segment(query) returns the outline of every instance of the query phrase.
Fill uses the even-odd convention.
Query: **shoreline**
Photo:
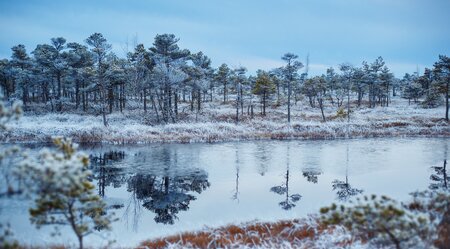
[[[347,139],[382,138],[429,137],[450,137],[450,126],[445,120],[426,124],[389,122],[376,122],[363,124],[349,123],[332,121],[328,123],[299,122],[290,124],[258,122],[238,124],[223,122],[217,122],[195,123],[191,124],[183,123],[154,126],[139,125],[133,133],[128,129],[122,130],[117,126],[110,126],[105,128],[95,127],[86,128],[82,127],[78,129],[63,123],[59,123],[59,129],[45,128],[38,129],[16,128],[0,135],[2,143],[50,143],[53,136],[61,136],[70,137],[76,142],[82,144],[143,144],[166,143],[210,143],[269,140],[324,140]]]
[[[178,143],[208,143],[261,140],[318,140],[393,137],[450,137],[450,123],[441,117],[445,110],[441,107],[430,109],[424,109],[414,105],[409,105],[402,99],[394,99],[389,107],[380,107],[372,108],[362,107],[353,109],[348,122],[346,117],[337,115],[335,106],[328,106],[324,109],[327,119],[324,123],[317,108],[312,108],[307,105],[301,104],[293,106],[291,123],[287,122],[285,108],[269,108],[266,116],[256,115],[252,118],[248,115],[242,116],[239,124],[235,123],[234,109],[229,105],[221,106],[214,102],[205,107],[205,111],[198,117],[196,113],[188,112],[183,112],[179,114],[181,118],[177,123],[159,124],[151,118],[153,114],[134,110],[128,110],[123,113],[115,112],[108,115],[108,128],[103,125],[102,117],[98,115],[75,113],[26,113],[17,121],[11,122],[7,131],[0,134],[0,141],[12,143],[41,143],[50,142],[52,136],[61,136],[70,137],[78,143],[127,144]]]

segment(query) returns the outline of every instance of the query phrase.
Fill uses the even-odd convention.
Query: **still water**
[[[108,240],[116,240],[116,246],[134,246],[146,239],[175,234],[182,231],[202,229],[206,226],[214,227],[255,220],[266,221],[304,217],[308,214],[318,212],[319,208],[334,202],[345,202],[360,195],[371,194],[387,195],[402,200],[408,200],[410,192],[427,189],[433,183],[429,176],[433,173],[432,166],[441,166],[444,160],[449,160],[450,138],[409,138],[405,139],[369,139],[318,141],[259,141],[206,144],[163,144],[116,146],[111,145],[93,146],[86,145],[79,147],[90,156],[96,191],[108,204],[119,220],[114,223],[112,232],[91,235],[86,238],[86,245],[106,245]],[[57,243],[75,244],[76,240],[72,232],[63,228],[60,236],[52,237],[50,228],[35,229],[28,221],[28,210],[30,203],[22,198],[4,199],[0,200],[0,223],[11,223],[16,238],[20,241],[35,244]],[[28,146],[31,154],[39,151],[39,146]]]

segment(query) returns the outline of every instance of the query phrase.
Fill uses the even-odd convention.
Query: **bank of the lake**
[[[49,142],[53,136],[62,136],[71,137],[77,142],[94,142],[118,144],[124,144],[172,142],[186,143],[201,142],[215,142],[257,140],[321,139],[352,138],[387,137],[450,137],[450,123],[443,119],[444,107],[432,109],[424,109],[415,105],[410,106],[400,101],[397,105],[388,107],[366,108],[360,108],[352,111],[350,121],[343,117],[338,117],[334,108],[327,109],[327,121],[323,122],[319,112],[315,109],[304,106],[300,107],[294,115],[290,124],[287,122],[284,110],[277,109],[265,116],[255,115],[253,119],[246,116],[238,123],[234,122],[233,110],[229,108],[206,112],[200,119],[188,115],[177,123],[169,124],[155,124],[148,121],[145,113],[136,112],[120,113],[115,113],[108,115],[108,127],[104,127],[101,116],[74,114],[26,114],[18,121],[10,125],[9,131],[0,135],[1,142]]]

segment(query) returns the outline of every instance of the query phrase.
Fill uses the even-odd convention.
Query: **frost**
[[[115,113],[109,115],[109,126],[104,128],[101,117],[71,114],[26,115],[6,133],[0,135],[3,141],[49,141],[52,136],[72,137],[77,142],[137,143],[168,142],[209,142],[232,141],[252,139],[326,139],[394,136],[450,136],[450,125],[440,118],[445,108],[427,109],[418,108],[414,105],[408,106],[404,100],[395,99],[390,107],[377,107],[372,109],[362,108],[354,110],[350,123],[344,119],[328,117],[336,114],[334,108],[330,106],[324,109],[329,121],[323,123],[317,109],[301,105],[293,106],[293,117],[290,125],[284,121],[285,112],[277,109],[269,109],[266,117],[258,117],[242,120],[236,125],[234,118],[235,110],[233,106],[211,104],[201,116],[186,111],[186,120],[173,124],[160,124],[156,125],[146,124],[146,118],[139,111],[131,111],[125,114]]]

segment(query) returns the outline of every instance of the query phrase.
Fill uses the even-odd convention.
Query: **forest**
[[[39,44],[29,53],[23,44],[13,46],[11,58],[0,60],[0,78],[1,90],[7,102],[21,101],[25,113],[67,113],[101,115],[104,126],[108,126],[108,114],[136,110],[143,111],[148,124],[166,124],[187,121],[187,113],[195,114],[196,120],[209,111],[207,103],[216,102],[221,106],[227,105],[235,109],[234,122],[239,123],[242,118],[252,119],[256,116],[264,118],[268,107],[281,108],[287,111],[286,122],[291,122],[291,107],[303,100],[311,107],[320,111],[323,122],[327,120],[324,111],[324,106],[331,106],[336,110],[336,114],[350,119],[351,108],[374,108],[378,106],[388,107],[393,97],[399,97],[425,108],[434,108],[445,104],[445,113],[441,115],[448,121],[449,104],[450,58],[440,54],[432,68],[426,68],[421,75],[418,71],[405,74],[402,78],[395,78],[381,56],[372,61],[363,61],[359,67],[344,62],[336,68],[330,67],[321,75],[309,76],[309,55],[303,63],[296,54],[288,53],[281,56],[284,66],[267,71],[257,70],[256,75],[249,74],[244,66],[233,68],[224,63],[217,68],[212,67],[211,59],[202,52],[194,52],[178,46],[179,38],[172,34],[157,35],[151,45],[137,44],[122,58],[112,52],[112,46],[101,33],[93,33],[83,43],[69,42],[63,37],[51,38],[49,44]]]

